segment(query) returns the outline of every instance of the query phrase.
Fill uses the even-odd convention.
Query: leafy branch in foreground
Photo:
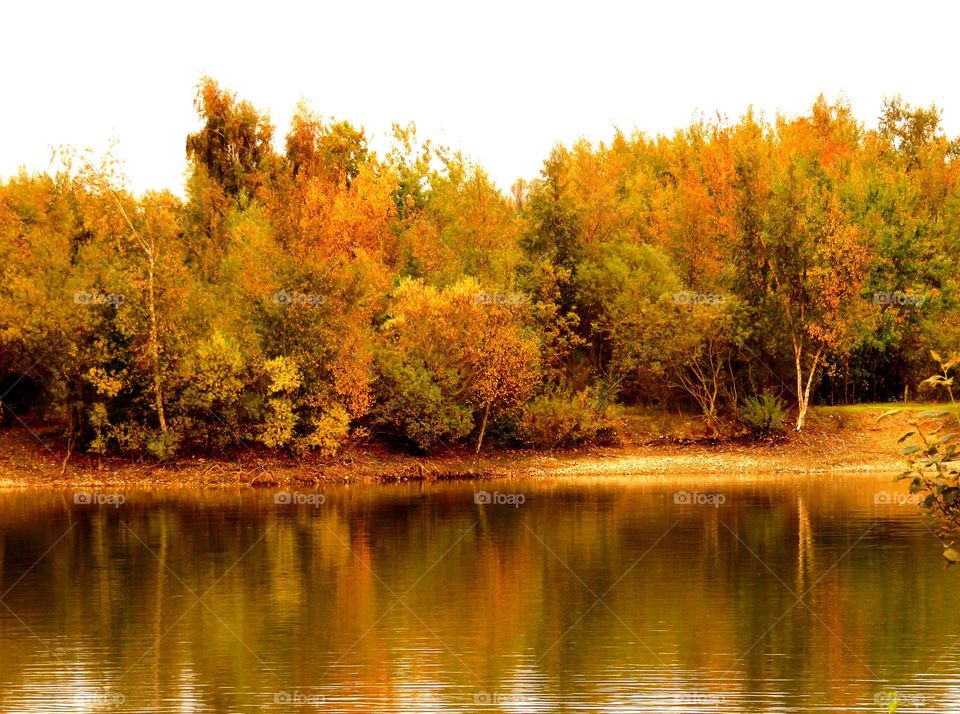
[[[923,381],[920,386],[946,391],[951,408],[924,411],[907,421],[911,428],[897,440],[903,447],[900,452],[907,459],[908,469],[898,476],[899,480],[910,479],[910,493],[922,496],[922,506],[938,520],[941,530],[945,535],[960,532],[960,462],[958,458],[957,432],[952,429],[960,424],[960,411],[953,392],[953,372],[960,362],[960,353],[944,359],[936,352],[931,352],[940,367],[941,372]],[[953,551],[949,547],[944,555],[949,558]],[[893,410],[880,418],[901,411]]]

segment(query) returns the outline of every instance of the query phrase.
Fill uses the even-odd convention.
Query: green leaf
[[[901,450],[901,455],[908,456],[917,452],[921,450],[921,447],[917,445],[910,445]]]
[[[943,410],[929,410],[921,413],[919,417],[923,419],[930,419],[943,418],[948,416],[951,414],[947,411]]]
[[[912,430],[907,432],[900,437],[897,442],[898,444],[902,443],[911,436],[917,433],[915,430]]]

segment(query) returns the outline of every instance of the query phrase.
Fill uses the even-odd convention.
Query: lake
[[[571,712],[733,712],[886,711],[888,697],[899,697],[899,711],[960,711],[960,568],[945,568],[938,541],[900,486],[884,475],[705,478],[611,477],[338,487],[315,490],[7,492],[0,495],[0,709],[7,711],[78,711]]]

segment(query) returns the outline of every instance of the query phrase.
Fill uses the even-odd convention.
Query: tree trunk
[[[149,262],[148,281],[148,307],[150,326],[150,340],[151,358],[153,370],[155,399],[155,403],[160,429],[163,434],[167,433],[162,393],[162,378],[159,355],[159,340],[155,304],[154,258],[152,251],[148,258]]]
[[[105,176],[103,172],[97,170],[89,160],[83,157],[84,161],[93,174],[101,180],[112,198],[119,212],[128,226],[147,259],[148,273],[148,306],[150,347],[155,397],[155,406],[161,431],[164,435],[167,431],[162,394],[162,376],[160,367],[159,348],[159,340],[155,300],[155,273],[158,248],[155,236],[148,243],[141,235],[125,210],[116,192],[110,184],[109,176]]]
[[[476,449],[476,454],[479,454],[481,447],[488,419],[490,407],[490,403],[488,402],[485,409],[484,415]]]
[[[74,424],[73,410],[72,408],[68,410],[69,414],[69,431],[66,452],[61,467],[61,475],[65,474],[68,462],[71,456],[76,437],[76,430]]]
[[[794,343],[797,386],[798,412],[795,429],[798,432],[802,430],[805,424],[810,398],[813,380],[822,352],[822,348],[815,353],[807,376],[806,383],[804,386],[802,366],[802,346],[798,343]]]

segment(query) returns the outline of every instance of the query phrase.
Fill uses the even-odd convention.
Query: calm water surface
[[[277,498],[274,491],[123,492],[125,503],[100,503],[111,491],[90,494],[89,503],[77,503],[74,492],[4,493],[0,497],[0,711],[36,711],[623,712],[731,712],[886,711],[886,697],[899,695],[901,711],[960,711],[960,568],[944,569],[939,544],[900,488],[885,478],[820,476],[711,479],[614,478],[330,488]]]

